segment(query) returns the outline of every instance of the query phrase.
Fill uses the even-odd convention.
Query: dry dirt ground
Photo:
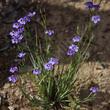
[[[102,4],[101,8],[99,12],[101,16],[101,21],[99,25],[97,26],[95,30],[95,34],[94,43],[93,43],[89,53],[90,55],[89,59],[82,66],[80,71],[81,71],[78,76],[78,86],[82,89],[87,89],[88,85],[95,84],[99,85],[100,90],[95,101],[94,102],[89,104],[82,108],[82,110],[110,110],[110,8],[110,0],[105,0]],[[89,17],[88,16],[88,12],[86,8],[85,10],[84,3],[85,0],[44,0],[40,1],[45,3],[43,5],[46,9],[47,17],[47,21],[48,27],[54,29],[56,33],[56,38],[59,42],[59,44],[60,44],[60,41],[64,41],[69,39],[74,35],[75,27],[77,24],[81,24],[85,22],[85,18]],[[25,101],[25,99],[22,94],[17,87],[16,84],[4,83],[7,75],[7,68],[12,61],[13,63],[13,57],[11,57],[14,53],[12,52],[16,50],[14,50],[9,48],[8,51],[10,52],[6,53],[7,52],[1,52],[0,57],[0,74],[4,74],[5,75],[1,75],[0,81],[2,86],[1,85],[0,92],[0,110],[31,110],[33,109],[29,107],[28,101]],[[10,29],[11,24],[2,24],[0,27],[0,35],[1,39],[3,39],[0,43],[0,47],[2,47],[1,45],[5,43],[4,37],[10,30],[11,29],[8,30],[6,29],[7,25]],[[9,19],[12,19],[12,21],[16,18],[18,18],[16,16],[12,16],[11,18],[9,15]],[[31,82],[27,81],[27,85],[31,87]],[[15,14],[20,15],[21,12],[17,13],[16,11]],[[58,51],[61,51],[58,47]],[[60,46],[62,45],[58,45],[58,46],[62,47]],[[1,35],[6,34],[3,36]],[[5,72],[3,71],[6,70]]]

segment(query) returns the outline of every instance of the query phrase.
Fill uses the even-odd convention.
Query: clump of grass
[[[25,89],[25,85],[21,85],[19,86],[23,93],[33,106],[40,107],[44,110],[52,110],[50,109],[57,110],[62,110],[66,108],[66,107],[70,107],[72,102],[74,102],[73,107],[76,110],[80,108],[80,104],[89,101],[93,99],[98,89],[99,88],[95,87],[90,88],[90,93],[87,97],[82,100],[78,99],[75,95],[74,97],[71,95],[75,87],[75,83],[76,81],[79,68],[86,58],[86,54],[94,37],[93,31],[94,27],[94,25],[98,25],[100,21],[100,16],[98,15],[94,15],[94,11],[98,10],[99,5],[97,4],[93,4],[93,2],[86,2],[86,6],[89,8],[90,12],[90,19],[92,19],[86,23],[88,24],[84,24],[83,29],[78,26],[76,28],[76,35],[71,39],[71,43],[68,47],[66,44],[66,50],[68,50],[64,53],[66,57],[71,59],[70,63],[68,65],[62,64],[62,63],[58,57],[53,55],[51,50],[53,45],[52,40],[54,36],[55,32],[55,31],[51,29],[47,29],[46,22],[46,18],[40,11],[42,20],[41,20],[40,24],[42,25],[44,31],[43,42],[37,34],[36,35],[34,41],[29,41],[30,37],[34,37],[30,31],[29,25],[25,24],[29,23],[32,17],[35,16],[36,12],[30,12],[24,17],[20,18],[17,22],[13,24],[13,31],[10,32],[10,37],[12,44],[16,46],[18,48],[19,52],[17,56],[18,62],[19,60],[18,65],[14,65],[10,67],[9,72],[13,74],[8,78],[9,81],[15,83],[16,81],[21,79],[20,75],[18,75],[19,69],[20,68],[25,66],[23,65],[29,66],[25,64],[25,56],[29,56],[29,58],[32,64],[32,72],[31,70],[25,75],[31,79],[33,83],[35,83],[38,90],[38,91],[35,96],[30,96]],[[31,42],[35,45],[32,48]]]

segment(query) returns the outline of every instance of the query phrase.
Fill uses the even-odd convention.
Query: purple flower
[[[12,44],[18,44],[20,41],[18,39],[14,38],[11,39]]]
[[[53,65],[58,64],[58,61],[60,61],[56,58],[50,58],[49,62],[47,62]]]
[[[54,30],[46,30],[45,33],[46,34],[49,36],[52,36],[54,34]]]
[[[11,38],[12,44],[16,44],[20,43],[23,38],[23,35],[17,35],[19,36],[14,36]]]
[[[71,49],[68,49],[67,54],[69,56],[71,56],[75,54],[75,51]]]
[[[47,70],[53,70],[53,65],[50,63],[46,63],[45,65],[44,63],[44,68]]]
[[[18,36],[19,34],[19,32],[17,31],[12,31],[8,34],[11,36]]]
[[[25,16],[23,19],[26,21],[24,22],[30,22],[30,20],[29,16]]]
[[[18,54],[18,58],[22,58],[21,59],[25,57],[26,53],[22,52],[21,52]]]
[[[18,72],[18,67],[16,66],[12,66],[14,67],[10,67],[9,72],[13,73]]]
[[[85,3],[86,7],[90,9],[94,8],[95,9],[99,9],[100,7],[100,5],[99,4],[95,4],[91,1]]]
[[[32,17],[36,15],[36,12],[29,12],[27,16]]]
[[[17,32],[20,34],[24,32],[24,27],[22,27],[18,29]]]
[[[12,44],[18,44],[19,43],[17,39],[11,39]]]
[[[95,93],[97,93],[99,89],[100,88],[93,86],[95,87],[91,87],[90,90],[90,92]]]
[[[26,22],[24,18],[20,18],[18,21],[21,25],[25,25],[26,23]]]
[[[37,15],[36,14],[35,10],[33,13],[32,11],[33,16]]]
[[[72,41],[75,43],[75,42],[79,42],[81,40],[80,36],[77,36],[73,37]]]
[[[72,44],[71,46],[70,44],[68,51],[67,50],[67,55],[71,56],[75,54],[77,51],[78,53],[79,47],[76,45]]]
[[[32,70],[32,73],[36,75],[37,75],[41,73],[41,70],[39,69],[36,69]]]
[[[13,23],[13,28],[16,28],[17,29],[21,27],[21,24],[17,22],[15,23]]]
[[[101,20],[99,15],[94,15],[96,16],[92,16],[91,21],[95,22],[93,23],[96,24],[99,22],[101,21],[99,20]]]
[[[8,80],[13,83],[15,83],[17,81],[17,77],[14,75],[12,75],[8,77]]]
[[[72,44],[72,45],[69,46],[69,49],[75,51],[73,52],[78,52],[79,48],[77,45]]]
[[[17,37],[17,38],[19,41],[19,42],[23,39],[23,35],[22,34]]]
[[[86,2],[85,4],[87,8],[93,8],[94,6],[93,7],[93,2],[89,1],[91,2]]]

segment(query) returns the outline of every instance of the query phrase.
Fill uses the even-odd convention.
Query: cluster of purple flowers
[[[99,4],[95,4],[91,1],[87,2],[85,4],[87,8],[92,9],[99,9],[100,7],[100,5]]]
[[[50,58],[48,62],[44,64],[44,68],[47,70],[53,70],[54,65],[58,64],[59,62],[60,61],[56,58],[52,57],[53,58]]]
[[[10,67],[9,71],[11,74],[12,75],[8,77],[8,80],[11,82],[15,83],[17,81],[17,77],[15,73],[19,72],[18,71],[18,67],[17,66],[14,66]]]
[[[31,18],[37,13],[35,12],[29,12],[27,15],[17,20],[17,22],[13,23],[13,30],[8,34],[11,36],[11,40],[12,44],[16,44],[20,43],[23,38],[24,27],[26,24],[26,23],[30,22]],[[69,56],[73,56],[74,54],[78,52],[79,48],[77,44],[76,43],[80,42],[81,38],[81,37],[77,35],[78,36],[73,37],[72,40],[73,43],[69,46],[66,54]],[[59,60],[57,58],[51,57],[53,58],[50,58],[48,62],[43,65],[45,70],[49,70],[47,71],[53,70],[54,66],[55,65],[59,63]],[[11,82],[15,83],[17,81],[17,77],[16,73],[18,72],[18,68],[17,66],[13,66],[11,67],[10,67],[9,71],[11,74],[12,75],[8,77],[8,80]],[[94,4],[94,3],[90,1],[91,2],[86,2],[85,5],[90,9],[99,9],[100,5],[99,7],[99,4]],[[91,17],[91,21],[95,23],[93,24],[98,24],[96,23],[100,22],[100,17],[99,15],[95,15]],[[36,68],[32,70],[32,72],[34,75],[38,75],[41,74],[41,70],[38,68]],[[54,30],[48,29],[50,30],[46,30],[45,33],[45,34],[49,36],[53,36],[54,34]],[[17,56],[19,59],[23,59],[25,57],[26,53],[25,52],[20,52]],[[96,93],[98,90],[98,88],[96,87],[91,87],[90,90],[92,93]]]
[[[12,28],[13,26],[13,30],[8,34],[11,36],[11,40],[12,44],[16,44],[20,43],[23,38],[24,27],[26,24],[26,23],[30,22],[30,19],[37,13],[35,12],[29,12],[27,15],[22,18],[18,19],[17,22],[13,23]],[[8,77],[8,80],[11,82],[15,83],[17,80],[17,74],[15,74],[19,72],[17,71],[19,71],[17,66],[14,66],[10,67],[9,71],[11,74],[12,75]],[[17,56],[19,59],[23,59],[25,57],[26,53],[22,51],[23,52],[19,52]]]
[[[17,80],[17,74],[16,74],[19,70],[17,66],[14,66],[10,67],[9,71],[11,74],[12,75],[8,77],[8,80],[11,82],[15,83]],[[18,52],[18,57],[19,59],[23,59],[25,57],[26,53],[24,52],[20,52],[19,54]]]
[[[20,43],[23,38],[24,27],[26,23],[30,22],[31,17],[32,17],[37,13],[35,12],[29,12],[27,15],[22,18],[18,19],[15,23],[14,22],[12,28],[13,26],[13,30],[8,34],[11,36],[11,40],[12,44],[16,44]]]
[[[91,1],[87,2],[85,4],[87,8],[92,9],[99,9],[100,7],[100,5],[99,4],[95,4]],[[99,15],[94,15],[91,17],[91,21],[95,24],[98,24],[96,23],[100,22],[101,19]]]
[[[50,58],[48,62],[44,64],[44,69],[50,71],[48,70],[53,70],[54,65],[58,64],[59,62],[60,61],[56,58],[52,57],[53,58]],[[33,69],[32,72],[34,75],[37,75],[41,74],[41,70],[37,68],[38,69]]]
[[[67,55],[70,56],[74,55],[77,51],[78,53],[79,47],[75,44],[73,44],[69,46],[67,51]],[[77,43],[81,40],[80,36],[76,36],[72,38],[73,43]]]

